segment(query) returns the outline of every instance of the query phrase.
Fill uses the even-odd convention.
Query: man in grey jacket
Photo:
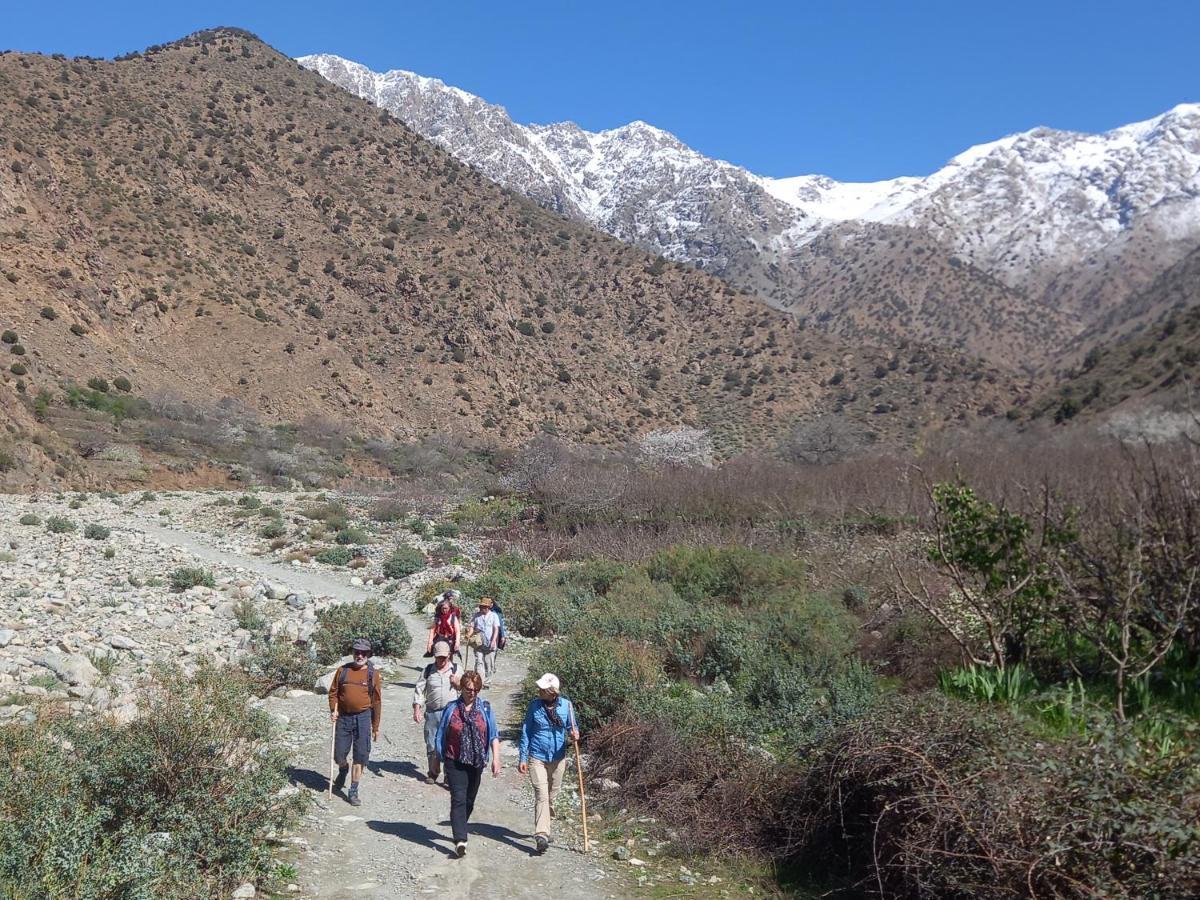
[[[415,685],[413,697],[413,722],[421,722],[423,708],[424,724],[424,734],[428,764],[426,783],[435,784],[440,772],[440,758],[437,748],[436,737],[444,708],[458,698],[458,689],[461,673],[458,666],[450,661],[450,645],[443,641],[436,641],[433,648],[434,662],[427,665]]]

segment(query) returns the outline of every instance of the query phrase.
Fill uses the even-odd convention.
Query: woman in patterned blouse
[[[466,672],[460,682],[460,697],[445,708],[439,727],[436,745],[445,765],[446,777],[451,793],[450,821],[457,854],[460,858],[465,855],[467,847],[467,823],[472,813],[482,774],[490,759],[493,777],[500,775],[499,739],[495,718],[489,702],[478,696],[483,681],[478,672]]]

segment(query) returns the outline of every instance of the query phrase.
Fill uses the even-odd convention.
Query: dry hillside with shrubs
[[[57,406],[66,387],[96,379],[138,398],[173,397],[216,415],[219,401],[279,423],[321,415],[362,433],[408,440],[435,432],[477,433],[511,445],[543,432],[607,444],[675,424],[712,428],[726,448],[742,446],[816,412],[838,410],[869,423],[881,436],[909,436],[927,426],[1007,410],[1014,390],[992,370],[969,357],[838,343],[711,277],[653,257],[542,209],[484,179],[370,104],[330,85],[247,33],[223,28],[112,61],[7,53],[0,55],[0,320],[11,336],[3,381],[28,404],[43,390]]]

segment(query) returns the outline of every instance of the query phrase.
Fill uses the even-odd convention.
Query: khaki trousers
[[[551,805],[561,786],[565,757],[555,762],[545,762],[533,758],[529,759],[529,771],[535,794],[535,819],[534,826],[535,834],[550,837]]]

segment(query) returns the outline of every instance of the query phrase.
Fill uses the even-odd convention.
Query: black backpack
[[[375,682],[373,667],[369,661],[366,663],[367,675],[368,698],[373,701],[374,700]],[[338,681],[339,691],[339,695],[346,681],[349,664],[342,664]]]

